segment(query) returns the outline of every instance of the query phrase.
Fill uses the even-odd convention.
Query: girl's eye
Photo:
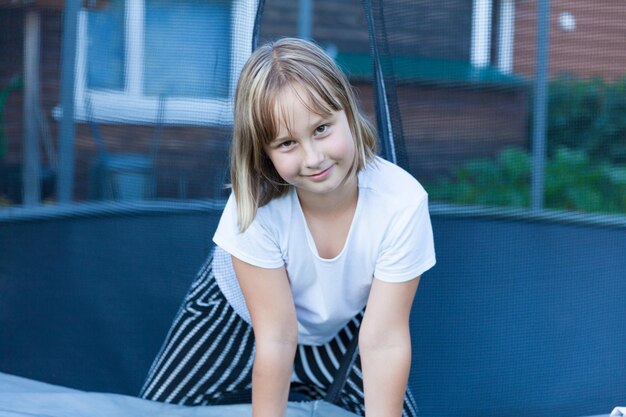
[[[278,146],[281,149],[288,149],[292,147],[295,143],[296,142],[292,140],[288,140],[280,143]]]
[[[315,130],[315,135],[321,135],[327,132],[329,128],[329,125],[326,124],[318,126]]]

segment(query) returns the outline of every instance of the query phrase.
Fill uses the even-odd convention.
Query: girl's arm
[[[256,352],[254,360],[252,382],[252,399],[253,417],[277,417],[285,415],[293,364],[297,345],[297,324],[294,304],[285,268],[267,269],[254,266],[233,257],[233,265],[241,287],[252,321],[255,338]]]
[[[362,364],[365,399],[365,409],[367,417],[401,417],[411,362],[411,343],[409,329],[409,317],[412,304],[419,281],[418,278],[402,283],[389,283],[374,279],[371,289],[367,306],[359,335],[359,346]]]

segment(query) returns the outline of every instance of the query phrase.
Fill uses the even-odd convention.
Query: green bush
[[[609,83],[601,79],[582,79],[563,78],[551,81],[549,86],[547,128],[548,157],[545,168],[544,201],[547,208],[589,212],[611,212],[626,213],[626,79]],[[529,207],[532,159],[527,151],[516,148],[502,150],[495,160],[483,159],[468,162],[451,176],[426,186],[433,200],[465,204],[516,207]]]
[[[546,208],[588,212],[611,212],[626,213],[626,167],[608,163],[595,163],[583,150],[571,150],[564,146],[554,150],[553,155],[546,161],[545,174],[545,204]],[[463,204],[516,207],[521,208],[530,206],[530,191],[532,158],[529,152],[518,148],[509,148],[502,151],[495,160],[476,160],[468,162],[450,177],[425,186],[433,201],[439,201]]]
[[[557,150],[563,147],[585,151],[593,161],[607,161],[621,164],[626,163],[626,79],[613,82],[607,82],[601,79],[589,79],[585,80],[564,78],[552,81],[549,86],[547,128],[547,139],[549,155],[554,155]]]

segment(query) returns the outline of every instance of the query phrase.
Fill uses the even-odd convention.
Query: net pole
[[[544,208],[544,196],[546,141],[547,99],[548,85],[549,56],[550,34],[550,0],[539,0],[537,10],[537,37],[536,60],[536,69],[534,103],[532,149],[533,156],[531,194],[531,210],[538,211]]]
[[[75,158],[74,147],[75,137],[74,114],[74,89],[76,44],[77,34],[77,20],[81,4],[81,0],[66,0],[64,10],[61,64],[61,85],[60,100],[62,111],[59,129],[59,156],[57,184],[57,198],[59,203],[70,203],[72,199],[74,176],[74,166]]]
[[[23,205],[28,206],[34,206],[41,203],[41,195],[40,178],[41,174],[39,140],[35,110],[40,104],[40,81],[39,77],[40,65],[41,16],[39,11],[31,8],[25,13],[24,28],[24,93],[23,108],[24,116],[23,120],[24,134],[23,169],[22,175],[23,181]]]
[[[259,45],[260,34],[260,30],[265,2],[265,0],[258,0],[256,4],[256,12],[254,24],[253,28],[252,41],[252,46],[251,51],[255,51]]]
[[[370,47],[372,54],[374,93],[376,102],[375,107],[379,141],[381,145],[381,156],[395,164],[395,154],[389,145],[393,143],[390,119],[388,109],[388,104],[386,101],[386,93],[384,89],[384,80],[381,67],[378,46],[377,29],[374,18],[372,0],[364,0],[362,1],[367,20],[370,43]]]
[[[299,5],[298,22],[298,35],[301,39],[310,40],[312,39],[312,27],[313,5],[313,0],[299,0],[298,5]]]

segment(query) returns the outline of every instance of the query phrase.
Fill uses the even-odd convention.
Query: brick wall
[[[584,77],[600,76],[609,79],[622,78],[626,73],[626,2],[610,0],[597,0],[592,2],[587,0],[551,0],[550,35],[550,74],[554,76],[562,74]],[[536,13],[536,0],[517,0],[516,5],[516,17],[514,63],[514,71],[532,77],[535,71]],[[572,31],[563,30],[559,25],[559,16],[563,13],[569,13],[575,18],[576,28]]]
[[[395,53],[469,61],[472,2],[464,0],[397,0],[384,2],[385,15],[389,37],[389,42]],[[312,37],[322,45],[333,44],[342,52],[366,52],[370,50],[365,12],[361,0],[314,0],[314,6],[312,22],[313,28]],[[285,36],[298,36],[298,2],[291,0],[266,0],[261,32],[261,42]]]
[[[339,50],[354,52],[369,52],[369,43],[365,15],[361,0],[338,1],[334,0],[313,0],[312,37],[323,46],[333,43]],[[293,37],[298,36],[298,1],[286,0],[266,0],[261,26],[261,43],[285,36]]]
[[[420,180],[432,180],[440,176],[449,174],[470,159],[492,157],[505,147],[512,146],[524,147],[528,145],[528,119],[527,115],[528,103],[528,95],[526,90],[518,87],[502,88],[482,88],[420,84],[398,86],[398,101],[402,119],[404,137],[409,171]],[[355,87],[361,97],[369,98],[373,94],[371,84],[356,83]],[[364,112],[375,122],[373,101],[362,99]]]

